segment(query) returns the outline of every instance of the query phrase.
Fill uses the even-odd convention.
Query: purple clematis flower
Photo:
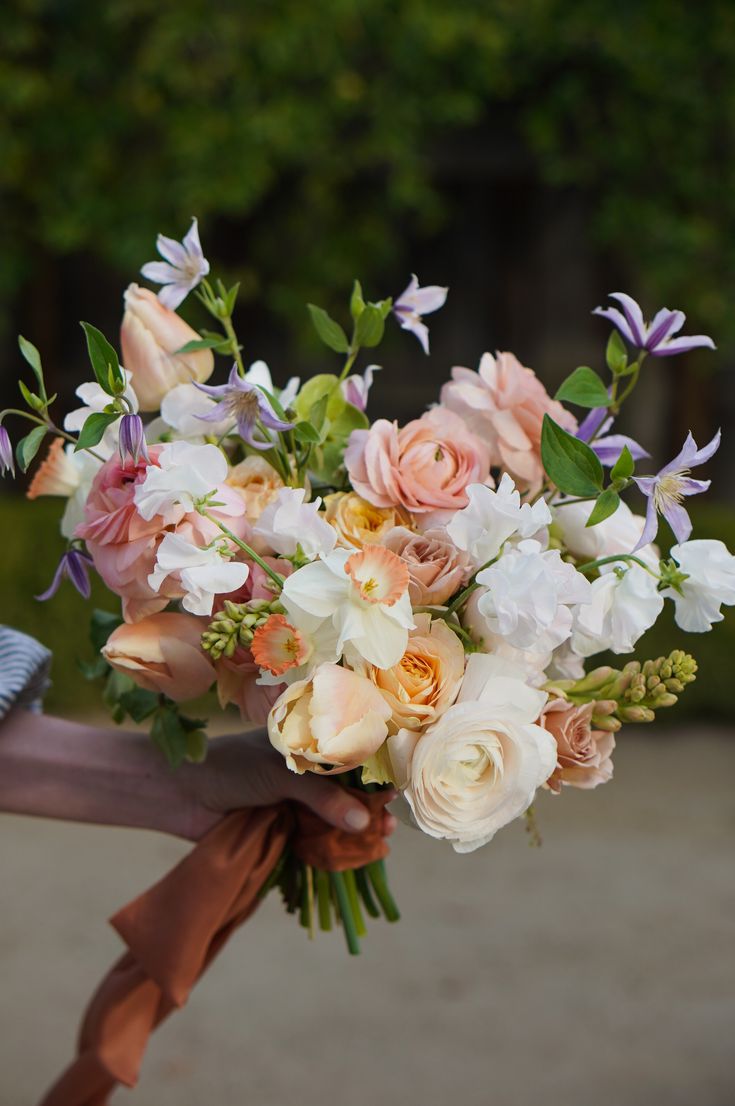
[[[605,407],[599,407],[591,410],[578,428],[576,436],[579,440],[587,442],[605,467],[612,467],[618,459],[623,448],[627,446],[634,460],[638,460],[651,455],[638,443],[628,436],[617,434],[610,435],[606,432],[611,428],[614,420]],[[592,437],[599,433],[601,435],[591,442]]]
[[[698,347],[716,348],[712,339],[703,335],[672,337],[682,328],[686,317],[684,313],[678,310],[672,311],[666,308],[659,310],[650,324],[645,323],[640,305],[631,297],[624,293],[612,293],[609,297],[617,300],[622,309],[597,307],[593,313],[609,320],[631,345],[654,356],[660,357],[687,352]]]
[[[350,374],[341,384],[342,393],[345,400],[360,411],[365,412],[367,405],[369,392],[373,382],[375,372],[380,370],[382,366],[374,365],[368,365],[362,376],[358,374]]]
[[[209,414],[199,416],[203,421],[220,422],[230,419],[235,420],[239,436],[255,449],[264,450],[271,448],[273,442],[254,437],[257,426],[276,431],[284,431],[293,429],[294,423],[281,420],[276,414],[264,392],[260,388],[241,377],[235,364],[232,369],[227,384],[218,386],[195,384],[198,389],[219,401]]]
[[[440,309],[445,303],[449,288],[437,286],[419,287],[417,275],[412,275],[410,283],[394,304],[392,309],[401,327],[413,333],[418,339],[425,353],[429,354],[429,339],[427,326],[421,321],[422,316]]]
[[[704,448],[699,449],[690,431],[680,453],[655,476],[633,478],[639,489],[648,499],[645,525],[639,541],[633,552],[653,541],[658,529],[658,515],[662,514],[669,524],[679,544],[687,541],[692,531],[692,524],[688,513],[682,503],[684,497],[701,493],[709,488],[711,481],[690,478],[691,468],[704,463],[712,457],[719,447],[721,438],[720,430]]]
[[[55,595],[64,577],[68,577],[73,585],[83,598],[89,599],[91,592],[91,586],[87,567],[92,564],[92,559],[87,553],[75,548],[70,548],[62,555],[51,584],[46,591],[35,597],[39,601],[45,601]]]
[[[7,431],[3,426],[0,426],[0,475],[4,475],[8,473],[15,477],[15,469],[12,444]]]
[[[164,285],[158,293],[159,302],[171,310],[176,310],[191,290],[196,287],[209,272],[210,266],[203,254],[199,238],[197,218],[193,218],[191,226],[182,243],[159,234],[157,238],[157,250],[164,259],[164,262],[153,261],[142,266],[141,273],[147,280]]]
[[[150,460],[147,447],[142,419],[136,414],[126,414],[120,419],[118,445],[121,461],[124,465],[129,456],[136,465],[141,456],[147,461]]]

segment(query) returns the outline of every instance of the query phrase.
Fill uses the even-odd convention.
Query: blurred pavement
[[[114,1102],[151,1106],[285,1106],[402,1104],[416,1106],[731,1106],[735,1099],[735,733],[629,729],[616,754],[616,780],[595,792],[565,791],[561,798],[543,795],[536,807],[545,845],[531,849],[520,824],[503,831],[493,844],[466,858],[401,826],[390,862],[391,882],[404,914],[399,926],[373,922],[360,959],[349,959],[336,932],[310,942],[275,896],[238,932],[195,992],[188,1007],[162,1027],[150,1047],[137,1092],[119,1091]],[[77,1023],[88,996],[121,947],[104,919],[163,873],[188,846],[142,832],[82,828],[6,816],[0,826],[0,969],[0,1106],[31,1106],[71,1056]]]

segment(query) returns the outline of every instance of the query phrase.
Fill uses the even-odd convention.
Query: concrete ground
[[[336,933],[310,941],[274,898],[237,934],[195,992],[189,1006],[164,1025],[151,1044],[138,1090],[114,1097],[141,1106],[325,1106],[373,1106],[378,1103],[430,1106],[732,1106],[735,1090],[735,733],[706,731],[671,734],[655,729],[628,732],[616,753],[616,780],[593,793],[566,791],[560,799],[544,795],[537,807],[545,845],[531,849],[520,826],[505,830],[492,845],[466,858],[401,826],[389,866],[404,917],[397,927],[374,922],[361,959],[348,959]],[[90,829],[5,817],[0,832],[0,967],[0,1106],[31,1106],[71,1055],[76,1025],[85,1001],[120,946],[103,919],[160,875],[185,851],[185,844],[140,832]]]

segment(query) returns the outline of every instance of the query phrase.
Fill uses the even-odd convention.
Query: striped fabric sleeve
[[[51,653],[34,639],[9,627],[0,625],[0,720],[6,715],[12,707],[17,706],[34,711],[40,711],[43,696],[49,685],[49,674],[51,662]]]

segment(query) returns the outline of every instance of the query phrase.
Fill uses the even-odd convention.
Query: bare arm
[[[243,807],[265,805],[285,799],[299,799],[328,822],[356,833],[365,827],[368,818],[364,806],[333,781],[311,775],[295,776],[271,747],[262,731],[213,739],[206,764],[170,769],[146,736],[90,726],[16,709],[0,724],[0,811],[88,823],[145,828],[197,840],[228,811]],[[386,835],[393,831],[396,821],[386,813],[384,825]]]

